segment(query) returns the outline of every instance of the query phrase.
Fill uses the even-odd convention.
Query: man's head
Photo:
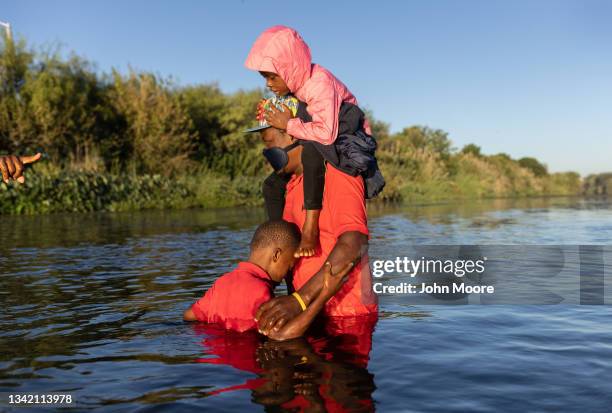
[[[264,144],[267,149],[274,148],[279,148],[281,149],[288,148],[295,140],[288,134],[286,132],[273,127],[270,127],[261,131],[261,137]],[[301,158],[302,148],[301,144],[287,150],[288,163],[282,169],[277,171],[277,173],[287,174],[302,173],[302,168]]]
[[[261,266],[270,276],[275,281],[280,282],[284,277],[295,262],[294,253],[300,242],[300,233],[299,229],[296,225],[283,220],[277,220],[273,221],[268,221],[260,225],[256,230],[250,244],[250,260]]]

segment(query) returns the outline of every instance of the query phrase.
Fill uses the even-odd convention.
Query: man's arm
[[[347,275],[353,267],[354,263],[350,262],[343,267],[340,271],[335,274],[332,271],[332,267],[329,261],[324,264],[322,271],[322,275],[320,291],[315,299],[306,309],[277,330],[273,329],[266,331],[261,331],[262,333],[275,340],[286,340],[299,337],[306,331],[316,316],[324,306],[327,301],[339,290]]]
[[[257,312],[256,317],[260,331],[279,331],[289,321],[302,314],[301,306],[293,296],[282,296],[269,301],[261,306]],[[337,242],[327,260],[333,268],[344,268],[347,264],[357,261],[365,251],[368,245],[368,237],[363,233],[356,231],[349,231],[340,235]],[[325,266],[323,266],[298,292],[307,306],[313,304],[322,287],[325,273]]]
[[[356,231],[342,233],[329,256],[327,261],[330,262],[333,268],[342,268],[349,263],[358,261],[367,248],[368,244],[368,237],[363,233]],[[306,305],[310,304],[320,291],[323,282],[325,270],[325,265],[300,289],[299,293]]]

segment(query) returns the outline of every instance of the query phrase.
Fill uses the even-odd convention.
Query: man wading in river
[[[317,296],[322,287],[325,261],[329,261],[333,268],[342,268],[352,261],[358,261],[341,289],[328,301],[323,310],[324,315],[334,318],[336,323],[339,317],[351,319],[350,325],[372,325],[377,316],[378,309],[377,298],[372,289],[372,282],[368,262],[367,251],[369,231],[367,225],[364,182],[362,176],[351,176],[340,171],[328,163],[326,167],[323,203],[319,221],[321,252],[311,257],[303,257],[296,263],[293,273],[293,281],[289,287],[293,287],[297,294],[278,297],[263,304],[259,309],[256,315],[259,331],[273,338],[285,324],[306,309]],[[287,163],[279,172],[292,175],[287,187],[283,219],[294,223],[301,229],[305,218],[301,155],[302,146],[293,144],[293,139],[283,131],[269,127],[262,132],[262,138],[267,148],[285,148],[287,155]],[[355,317],[362,320],[355,322]]]

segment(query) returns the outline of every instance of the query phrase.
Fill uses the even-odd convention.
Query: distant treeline
[[[92,63],[76,55],[62,57],[59,52],[40,52],[28,47],[25,41],[14,42],[4,38],[0,45],[0,153],[29,153],[40,150],[48,154],[48,159],[39,163],[28,173],[26,186],[0,184],[0,213],[24,213],[176,207],[211,207],[261,203],[259,186],[263,177],[271,171],[261,155],[262,146],[257,137],[241,133],[245,128],[253,125],[255,107],[264,92],[260,89],[226,94],[215,84],[181,86],[154,74],[132,70],[127,74],[98,72]],[[388,183],[380,199],[384,201],[432,201],[459,198],[469,198],[580,194],[580,177],[575,172],[549,174],[545,165],[533,158],[512,159],[507,154],[483,155],[477,145],[468,145],[460,150],[454,148],[445,131],[414,125],[392,135],[387,124],[376,119],[368,113],[379,145],[378,153],[379,163]]]
[[[583,184],[583,194],[586,195],[608,196],[612,195],[612,173],[604,173],[600,174],[593,174],[589,175],[584,179]]]

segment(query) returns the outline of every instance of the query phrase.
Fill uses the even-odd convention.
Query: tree
[[[548,174],[547,166],[541,163],[536,159],[532,157],[524,157],[520,159],[519,158],[518,162],[520,166],[531,171],[534,175],[539,177],[544,176]]]
[[[477,157],[478,157],[482,156],[481,151],[481,147],[477,145],[473,144],[469,144],[467,145],[466,145],[462,148],[461,153],[466,154],[471,154]]]
[[[448,134],[442,130],[438,129],[434,129],[424,126],[413,126],[408,128],[405,128],[400,132],[392,136],[393,138],[401,140],[415,149],[429,149],[439,154],[442,159],[448,159],[451,153],[451,143],[448,138]]]
[[[151,74],[131,72],[124,78],[117,71],[113,71],[114,84],[109,93],[118,113],[125,117],[127,126],[124,137],[132,143],[133,151],[133,161],[138,172],[145,173],[157,173],[170,174],[189,165],[189,158],[193,155],[197,139],[192,122],[176,94],[172,94],[168,83]]]
[[[31,143],[32,136],[30,129],[26,108],[20,95],[27,76],[34,59],[34,54],[26,48],[25,41],[22,39],[17,42],[12,38],[8,38],[4,32],[0,37],[0,150],[13,153],[17,148]]]

